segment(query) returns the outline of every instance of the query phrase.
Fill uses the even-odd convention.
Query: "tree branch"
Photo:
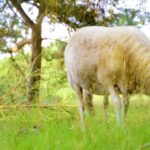
[[[15,7],[22,17],[24,21],[27,25],[28,26],[31,28],[34,26],[34,23],[25,12],[21,6],[21,2],[20,4],[17,0],[11,0],[12,3],[14,7]]]
[[[8,6],[17,18],[20,18],[17,14],[13,9],[11,5],[8,1],[8,0],[7,1]],[[23,23],[25,23],[24,21]]]
[[[77,108],[77,105],[37,105],[25,104],[21,104],[19,105],[0,105],[0,109],[17,109],[32,108],[37,108],[50,109],[54,109],[58,110],[58,108],[64,108],[62,109],[67,108]]]
[[[41,24],[44,17],[45,16],[41,11],[41,14],[39,10],[39,13],[37,17],[37,24]]]
[[[24,39],[19,42],[17,43],[16,44],[15,46],[11,48],[7,48],[7,51],[6,49],[2,50],[0,50],[1,52],[6,53],[13,53],[17,52],[26,45],[29,44],[33,43],[32,42],[32,39]],[[42,40],[46,40],[49,38],[42,38]]]
[[[17,52],[23,47],[27,44],[31,44],[32,42],[32,40],[30,39],[23,39],[23,40],[17,43],[14,47],[9,49],[8,52],[10,53]]]

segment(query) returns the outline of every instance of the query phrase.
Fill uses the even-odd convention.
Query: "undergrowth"
[[[150,149],[149,145],[150,141],[150,102],[145,100],[140,101],[140,97],[135,97],[137,98],[132,98],[127,118],[126,126],[117,127],[115,119],[114,111],[111,103],[110,106],[108,120],[106,124],[103,114],[102,104],[98,102],[95,103],[95,109],[96,111],[95,116],[92,117],[87,115],[85,120],[86,124],[86,132],[81,131],[80,127],[79,118],[79,114],[77,108],[72,108],[66,107],[55,109],[49,109],[35,108],[25,109],[3,110],[0,111],[0,149],[3,150],[93,150],[136,150],[144,148],[146,149]]]

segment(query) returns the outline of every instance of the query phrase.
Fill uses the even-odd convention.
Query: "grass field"
[[[86,124],[87,130],[83,133],[80,129],[79,118],[79,114],[77,108],[57,108],[57,110],[46,109],[38,108],[6,110],[0,110],[0,150],[131,150],[150,149],[150,101],[146,100],[149,98],[137,97],[132,97],[131,102],[127,118],[127,124],[125,128],[116,126],[114,111],[111,103],[110,105],[109,112],[108,121],[106,124],[104,120],[103,111],[101,103],[97,103],[95,107],[96,113],[94,117],[86,116]]]

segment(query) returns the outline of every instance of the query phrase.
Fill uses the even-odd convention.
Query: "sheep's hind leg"
[[[89,113],[90,114],[94,114],[94,112],[92,100],[92,94],[85,90],[83,90],[83,97],[86,108]]]
[[[73,88],[75,91],[78,97],[79,103],[79,107],[80,119],[81,129],[84,130],[85,130],[84,117],[84,109],[85,109],[83,97],[83,91],[81,87],[75,84],[74,83]]]
[[[104,114],[105,122],[107,122],[108,112],[109,100],[109,96],[110,95],[106,94],[104,96],[103,107],[104,105]]]
[[[124,119],[123,117],[124,121],[126,121],[127,111],[128,113],[129,102],[129,98],[130,98],[128,94],[123,94],[123,115]]]
[[[112,97],[112,100],[115,108],[116,116],[116,120],[118,125],[122,124],[121,123],[121,103],[119,95],[115,90],[116,89],[112,86],[109,86],[108,88],[109,92]]]

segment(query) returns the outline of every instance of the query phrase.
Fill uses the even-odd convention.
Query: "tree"
[[[38,14],[36,18],[36,22],[35,22],[27,15],[23,9],[21,4],[26,1],[24,1],[22,0],[21,2],[17,0],[11,0],[11,4],[14,6],[21,16],[25,24],[32,30],[31,43],[32,47],[31,62],[31,74],[28,83],[28,98],[29,102],[34,102],[38,101],[39,96],[40,78],[41,65],[42,53],[42,49],[41,45],[42,41],[41,32],[41,28],[42,22],[44,15],[42,7],[41,8],[38,2],[39,1],[31,1],[38,10]],[[31,2],[29,1],[28,1],[26,2]]]

